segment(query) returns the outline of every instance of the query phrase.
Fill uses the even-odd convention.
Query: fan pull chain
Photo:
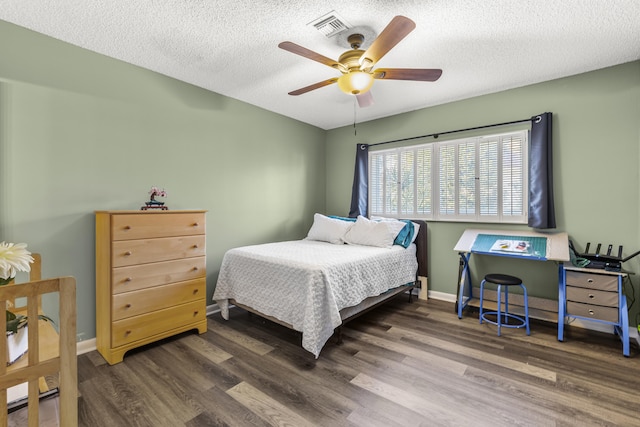
[[[354,95],[354,121],[353,125],[354,129],[354,136],[357,136],[356,121],[356,112],[357,114],[356,99]]]

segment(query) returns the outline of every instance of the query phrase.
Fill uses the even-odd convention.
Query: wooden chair
[[[48,375],[59,375],[59,426],[76,427],[78,422],[77,415],[77,373],[76,338],[76,285],[74,277],[63,277],[41,280],[41,262],[39,254],[32,254],[35,261],[32,265],[29,282],[15,285],[0,286],[0,307],[4,307],[7,301],[26,300],[26,305],[22,307],[15,307],[11,310],[17,312],[23,311],[28,317],[28,354],[7,368],[7,341],[0,338],[0,427],[6,427],[8,422],[7,389],[18,384],[28,382],[28,427],[36,427],[39,423],[39,402],[42,378]],[[42,313],[41,294],[59,292],[59,335],[49,323],[38,319],[38,314]],[[6,330],[6,316],[0,316],[0,330]]]

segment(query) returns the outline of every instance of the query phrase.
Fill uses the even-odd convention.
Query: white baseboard
[[[96,344],[96,338],[86,340],[77,342],[77,355],[80,355],[97,349]]]
[[[435,291],[430,290],[428,293],[429,298],[432,298],[438,300],[446,301],[448,302],[455,303],[457,298],[455,294],[452,294]]]
[[[219,312],[220,311],[220,307],[216,304],[212,304],[212,305],[207,306],[206,311],[206,315],[208,316]]]

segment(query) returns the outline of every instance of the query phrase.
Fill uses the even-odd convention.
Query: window
[[[371,151],[369,155],[369,211],[372,215],[454,221],[527,223],[527,170],[528,134],[525,130],[503,134],[424,144],[387,150]]]

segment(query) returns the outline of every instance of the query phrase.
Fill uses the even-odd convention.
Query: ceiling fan
[[[361,108],[373,105],[373,99],[369,90],[373,84],[374,80],[393,80],[434,81],[438,80],[442,73],[442,69],[381,68],[373,70],[375,64],[414,29],[416,25],[412,20],[403,16],[395,16],[387,26],[372,43],[366,51],[360,49],[364,41],[364,36],[360,34],[353,34],[348,37],[348,41],[352,49],[345,52],[336,61],[292,42],[286,41],[279,44],[280,48],[336,69],[343,74],[338,77],[329,79],[289,92],[289,95],[297,96],[337,82],[339,87],[345,93],[355,95]]]

